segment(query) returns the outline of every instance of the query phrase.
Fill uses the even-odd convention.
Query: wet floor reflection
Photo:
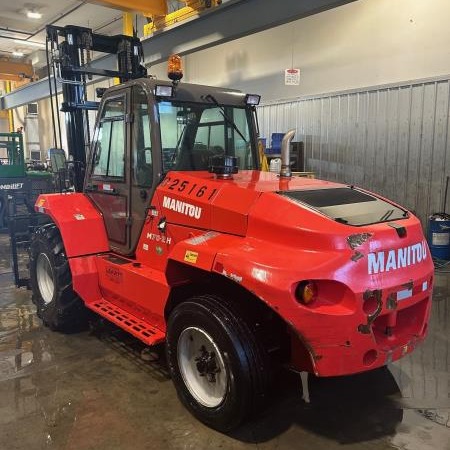
[[[93,321],[91,329],[70,335],[54,333],[42,327],[26,290],[13,288],[11,274],[0,274],[0,449],[24,449],[179,449],[183,448],[202,449],[218,448],[237,449],[253,447],[287,449],[362,449],[450,450],[450,346],[449,342],[450,324],[449,276],[437,276],[432,318],[426,342],[410,355],[386,368],[354,376],[325,379],[309,378],[310,403],[303,402],[300,377],[296,374],[282,373],[275,383],[270,406],[250,423],[228,436],[209,430],[190,416],[180,404],[168,375],[162,346],[150,349],[114,326],[99,319]]]

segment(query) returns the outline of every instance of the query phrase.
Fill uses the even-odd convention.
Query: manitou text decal
[[[195,219],[200,219],[202,212],[202,208],[179,200],[176,200],[166,196],[164,196],[163,201],[163,207],[173,211],[178,212],[187,216],[197,218]]]
[[[427,246],[425,241],[406,247],[395,250],[375,252],[368,254],[368,274],[376,274],[407,267],[415,264],[427,259]]]

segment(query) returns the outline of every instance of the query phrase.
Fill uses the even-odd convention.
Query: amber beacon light
[[[169,56],[168,65],[168,78],[176,82],[182,79],[183,75],[182,66],[182,61],[180,56],[176,54]]]

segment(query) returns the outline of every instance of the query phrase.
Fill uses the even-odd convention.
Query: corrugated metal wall
[[[300,99],[293,101],[264,105],[258,108],[261,136],[268,138],[268,145],[272,132],[283,132],[295,127],[297,131],[294,141],[303,140],[305,144],[306,170],[315,171],[318,178],[354,184],[379,193],[415,211],[425,225],[428,214],[442,210],[447,175],[450,175],[449,111],[450,77],[401,84],[375,87],[366,89]],[[450,213],[450,198],[446,206]]]

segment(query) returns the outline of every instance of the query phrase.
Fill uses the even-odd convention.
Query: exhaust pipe
[[[292,174],[290,167],[290,144],[294,136],[296,131],[295,129],[290,129],[284,136],[282,140],[281,147],[281,164],[280,177],[287,178],[291,178]]]

